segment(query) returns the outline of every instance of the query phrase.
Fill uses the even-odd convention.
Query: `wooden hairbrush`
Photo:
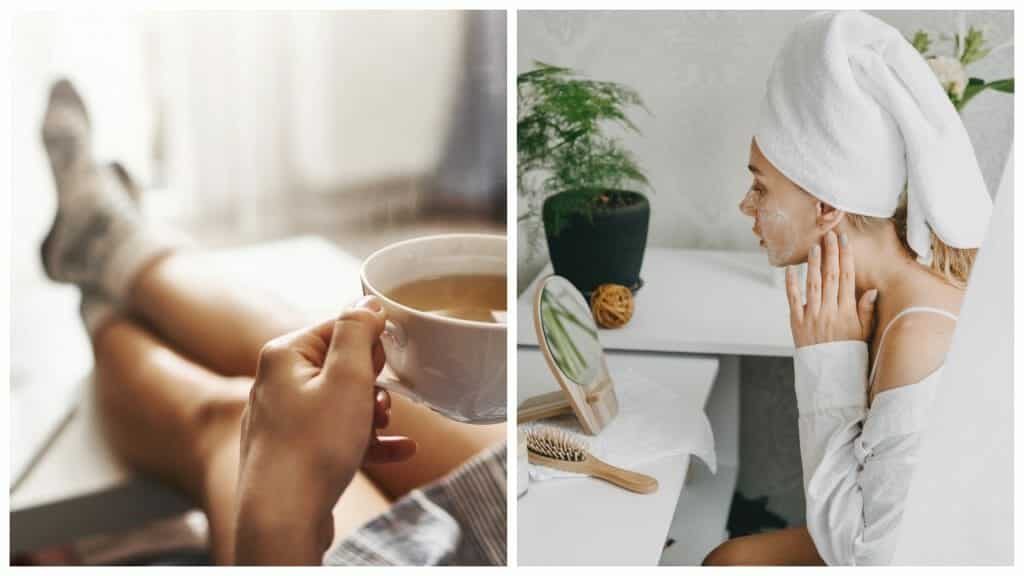
[[[659,482],[653,477],[616,467],[598,459],[588,452],[582,443],[565,431],[549,427],[534,427],[527,432],[527,445],[529,462],[561,470],[593,476],[628,490],[639,493],[650,493],[657,490]]]

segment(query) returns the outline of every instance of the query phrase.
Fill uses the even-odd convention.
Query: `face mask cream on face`
[[[795,252],[796,236],[791,220],[787,214],[781,210],[758,207],[757,216],[762,238],[766,247],[770,263],[776,266],[787,264]]]

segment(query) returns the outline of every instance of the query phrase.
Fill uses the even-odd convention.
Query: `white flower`
[[[965,69],[959,60],[948,56],[937,56],[926,59],[929,65],[941,84],[948,94],[952,96],[957,100],[961,99],[968,81],[968,77]]]

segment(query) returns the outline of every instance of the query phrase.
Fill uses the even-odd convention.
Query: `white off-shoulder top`
[[[799,415],[799,432],[806,502],[807,528],[822,559],[829,565],[883,565],[891,562],[902,513],[928,412],[941,377],[941,367],[916,383],[889,389],[877,394],[868,407],[868,392],[878,364],[868,373],[869,354],[867,344],[861,341],[839,341],[797,348],[794,359],[795,384]],[[912,307],[899,312],[883,331],[878,349],[880,353],[889,328],[895,320],[906,314],[924,312],[940,314],[956,320],[956,316],[944,310],[926,307]]]

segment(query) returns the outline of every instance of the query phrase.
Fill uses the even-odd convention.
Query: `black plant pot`
[[[543,207],[543,218],[550,255],[555,274],[565,277],[582,292],[589,295],[599,284],[614,283],[635,289],[642,283],[639,277],[646,245],[650,213],[650,206],[646,197],[640,193],[627,191],[608,191],[605,195],[626,201],[615,207],[595,207],[588,216],[578,208],[592,199],[595,193],[580,191],[565,191],[546,198]],[[555,222],[562,215],[560,225]]]

